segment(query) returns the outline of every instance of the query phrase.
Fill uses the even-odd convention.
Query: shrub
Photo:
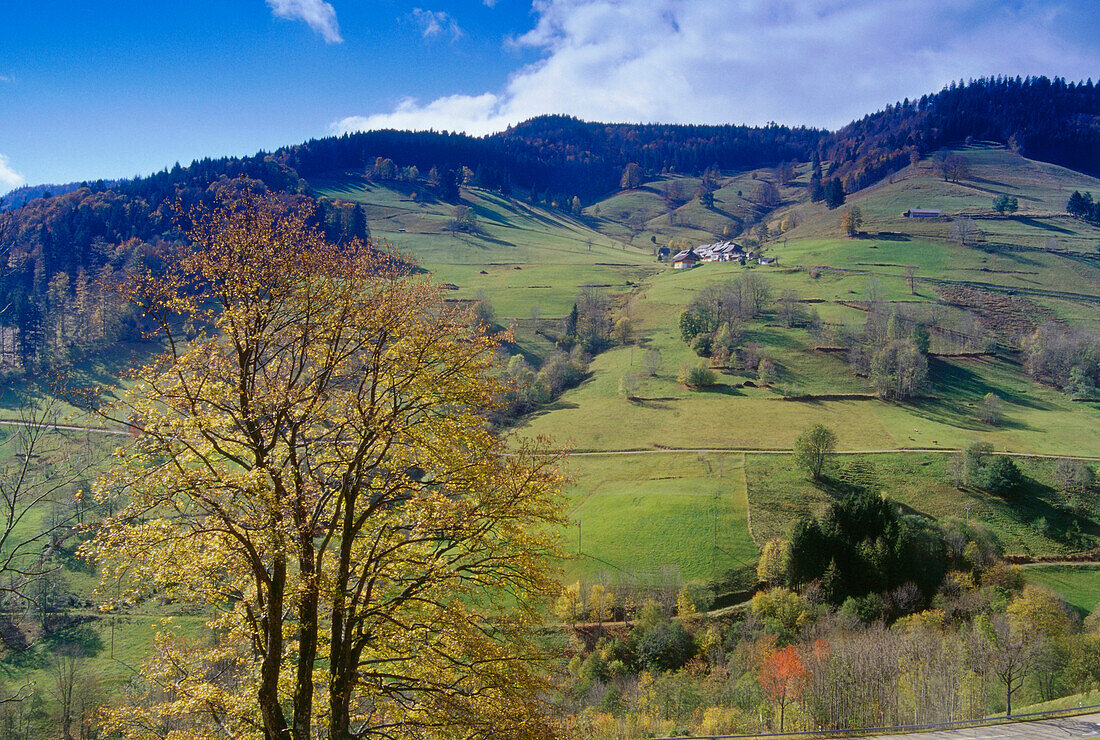
[[[690,365],[683,366],[678,376],[678,381],[690,388],[699,388],[714,385],[717,379],[716,373],[704,364],[694,366]]]
[[[1011,459],[1005,456],[994,456],[982,469],[980,479],[980,487],[994,494],[1002,495],[1010,493],[1022,483],[1023,479],[1018,467]]]
[[[713,343],[711,335],[707,334],[699,334],[694,339],[692,343],[692,348],[695,353],[702,357],[709,357],[712,351]]]
[[[842,615],[857,619],[864,624],[870,624],[883,617],[885,610],[885,603],[881,596],[876,593],[871,593],[860,597],[848,597],[840,607],[839,611]]]
[[[682,667],[694,655],[694,644],[690,636],[679,622],[663,622],[645,630],[638,638],[636,644],[636,652],[639,662],[648,669],[653,670],[673,671]]]

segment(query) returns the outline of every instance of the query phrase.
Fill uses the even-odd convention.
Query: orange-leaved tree
[[[189,243],[164,258],[162,271],[139,273],[124,286],[125,293],[159,329],[167,348],[157,360],[136,371],[121,411],[141,432],[97,484],[98,496],[123,496],[127,506],[104,523],[87,548],[100,564],[112,609],[155,596],[194,605],[209,615],[210,636],[200,640],[164,631],[122,706],[111,713],[109,728],[128,738],[263,738],[267,740],[431,737],[546,737],[544,666],[547,656],[535,636],[540,610],[558,590],[548,566],[555,555],[551,534],[559,520],[557,460],[524,448],[507,450],[485,420],[501,390],[495,371],[497,343],[441,298],[439,288],[366,243],[331,244],[310,223],[310,212],[246,189],[234,199],[190,213]]]
[[[782,649],[771,652],[764,661],[759,676],[760,683],[766,694],[779,708],[780,716],[779,732],[784,732],[785,710],[788,704],[800,696],[810,677],[810,673],[805,667],[799,655],[792,645]]]

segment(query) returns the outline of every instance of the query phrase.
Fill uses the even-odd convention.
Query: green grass
[[[1074,708],[1100,705],[1100,689],[1063,697],[1049,701],[1023,706],[1016,713],[1025,714],[1045,711],[1064,710],[1070,710]]]
[[[754,565],[758,552],[749,534],[743,456],[738,454],[713,454],[673,453],[641,456],[574,456],[568,459],[567,469],[575,478],[567,493],[568,513],[573,523],[563,531],[563,548],[573,556],[566,566],[567,580],[592,579],[604,573],[654,578],[669,568],[675,568],[685,580],[705,580]],[[580,531],[580,555],[576,555]]]
[[[637,269],[652,263],[651,250],[636,249],[597,232],[580,219],[478,189],[463,189],[462,203],[477,213],[481,234],[450,233],[447,228],[455,205],[438,201],[414,201],[411,186],[374,184],[354,175],[314,182],[320,194],[364,204],[373,239],[384,241],[433,272],[439,280],[457,284],[460,289],[447,297],[473,298],[483,291],[493,302],[499,317],[528,318],[533,305],[539,307],[543,316],[560,316],[566,314],[574,296],[585,285],[600,285],[612,293],[626,289],[626,282],[645,275]]]
[[[1025,489],[1014,495],[1005,497],[970,488],[959,490],[950,481],[948,454],[899,454],[838,456],[826,483],[815,483],[786,455],[747,455],[747,481],[754,537],[761,544],[769,538],[785,536],[800,517],[819,515],[844,492],[844,480],[856,480],[913,511],[938,519],[953,517],[981,522],[997,535],[1007,553],[1039,556],[1062,555],[1081,550],[1067,533],[1075,520],[1085,533],[1094,536],[1100,535],[1100,517],[1078,521],[1065,510],[1061,497],[1051,486],[1054,460],[1014,458],[1026,479]]]
[[[1100,603],[1100,565],[1051,564],[1026,565],[1023,569],[1026,579],[1030,582],[1041,584],[1059,595],[1083,614],[1091,613]]]
[[[746,268],[731,264],[709,264],[684,274],[665,269],[637,288],[621,312],[635,320],[639,345],[615,348],[595,358],[590,379],[523,422],[523,434],[543,434],[581,449],[612,450],[667,446],[685,448],[791,448],[797,435],[812,423],[824,423],[838,431],[840,449],[890,449],[912,447],[962,448],[975,441],[988,441],[998,450],[1030,453],[1091,455],[1100,449],[1100,406],[1073,402],[1060,392],[1026,378],[1018,364],[1005,358],[934,358],[930,365],[933,383],[925,399],[906,405],[875,400],[782,401],[782,394],[872,394],[870,383],[853,375],[843,354],[812,351],[814,341],[806,330],[782,328],[769,316],[747,325],[743,344],[759,343],[780,369],[775,388],[736,388],[755,373],[722,374],[715,388],[690,391],[675,380],[680,366],[701,362],[679,336],[678,319],[684,305],[704,286],[742,275]],[[836,303],[865,297],[866,277],[825,274],[815,280],[805,271],[757,267],[754,272],[770,283],[774,295],[790,288],[804,297],[828,302],[813,305],[826,319],[858,326],[867,318],[865,312]],[[641,372],[644,353],[653,347],[661,351],[662,368],[656,377],[643,377],[637,401],[627,401],[618,391],[622,376]],[[1004,418],[997,427],[977,420],[977,402],[987,393],[995,393],[1004,400]],[[900,278],[881,290],[890,299],[909,295]],[[927,300],[929,293],[921,291],[915,300]]]

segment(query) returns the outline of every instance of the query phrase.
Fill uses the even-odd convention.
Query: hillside
[[[611,192],[575,211],[537,194],[503,193],[470,181],[445,198],[424,178],[380,179],[357,169],[331,169],[300,181],[292,198],[320,203],[319,225],[337,240],[366,229],[379,248],[393,248],[444,286],[448,300],[487,307],[494,324],[514,330],[501,362],[520,379],[568,358],[582,366],[574,380],[501,421],[504,433],[518,439],[539,436],[575,453],[563,463],[570,477],[563,505],[570,521],[559,533],[566,582],[628,594],[677,593],[684,584],[706,584],[724,608],[744,601],[757,585],[756,567],[763,545],[854,491],[888,496],[909,515],[933,522],[973,521],[995,536],[1006,553],[1023,558],[1081,558],[1100,543],[1100,510],[1081,505],[1061,488],[1057,457],[1083,457],[1094,470],[1100,457],[1100,403],[1027,372],[1028,337],[1044,324],[1065,332],[1100,329],[1100,229],[1064,213],[1071,192],[1100,192],[1100,180],[1072,169],[1029,159],[997,143],[979,142],[943,150],[966,159],[970,172],[956,183],[943,180],[931,151],[831,210],[810,198],[812,165],[751,166],[688,174],[650,172],[638,187]],[[81,268],[77,234],[97,244],[92,263],[122,273],[153,260],[156,244],[174,238],[166,210],[148,211],[149,221],[126,223],[127,196],[84,188],[27,208],[59,229],[17,278],[26,289],[16,311],[31,311],[36,262],[54,254],[55,278],[47,282],[37,331],[50,337],[94,329],[96,312],[76,309],[80,289],[57,283],[56,275]],[[48,681],[56,644],[81,644],[100,692],[116,692],[142,658],[160,621],[170,616],[185,633],[199,633],[204,616],[167,600],[106,617],[92,610],[94,578],[72,554],[73,537],[59,557],[54,634],[30,652],[0,661],[0,679]],[[701,356],[683,337],[681,316],[693,302],[724,286],[756,281],[768,294],[754,312],[734,322],[726,355]],[[928,329],[928,384],[912,397],[881,399],[869,356],[883,344],[915,335],[918,326]],[[1011,493],[994,493],[957,477],[958,452],[979,441],[1012,458],[1022,477]],[[727,239],[779,259],[775,264],[706,263],[689,271],[673,270],[655,257],[658,247],[696,246]],[[1055,562],[1026,567],[1022,579],[1058,590],[1082,614],[1095,607],[1094,567]],[[836,430],[841,453],[822,481],[811,481],[790,454],[799,433],[816,422]],[[127,359],[143,355],[140,343],[115,343],[104,353],[78,347],[60,364],[79,380],[109,383]],[[566,332],[572,310],[586,303],[598,305],[607,335],[586,354],[584,342]],[[194,199],[201,203],[221,187],[277,188],[289,171],[268,163],[271,180],[222,181]],[[703,364],[714,370],[715,382],[698,389],[684,385],[682,370]],[[840,216],[853,207],[863,215],[858,234],[844,235]],[[1000,194],[1018,198],[1019,210],[1002,216],[991,205]],[[940,219],[907,219],[901,213],[913,207],[941,209]],[[65,449],[87,454],[87,434],[65,436]],[[989,393],[1000,399],[995,422],[982,417]],[[959,222],[974,226],[964,241],[956,235]],[[705,205],[698,191],[707,183],[714,202]]]
[[[929,514],[965,510],[968,496],[942,485],[948,452],[984,440],[997,450],[1023,453],[1095,455],[1100,448],[1100,409],[1026,376],[1020,363],[1018,336],[1048,320],[1097,328],[1100,270],[1096,255],[1100,230],[1063,213],[1066,197],[1075,190],[1100,192],[1100,181],[1078,172],[1028,159],[997,145],[978,144],[953,150],[970,163],[970,175],[957,183],[943,181],[929,157],[854,195],[837,211],[808,200],[809,166],[797,167],[787,185],[778,185],[773,168],[721,172],[709,209],[695,195],[702,179],[669,174],[588,205],[579,218],[475,188],[463,189],[462,203],[476,211],[482,234],[451,233],[452,204],[414,199],[410,187],[373,184],[355,175],[311,180],[318,194],[362,204],[374,235],[413,255],[440,280],[455,284],[455,299],[488,298],[501,325],[514,325],[524,356],[534,365],[547,356],[577,293],[593,286],[613,299],[612,316],[630,318],[636,341],[596,354],[585,382],[520,420],[518,435],[543,435],[579,451],[649,451],[651,457],[579,456],[569,466],[577,476],[572,513],[582,528],[581,559],[568,566],[571,574],[591,576],[625,567],[653,576],[672,563],[686,577],[712,577],[740,569],[752,561],[752,550],[722,548],[710,561],[695,558],[706,533],[696,520],[721,499],[693,498],[725,477],[748,477],[748,506],[758,506],[752,483],[768,465],[791,470],[781,456],[689,452],[678,461],[659,452],[663,448],[727,450],[790,449],[802,428],[823,422],[839,433],[841,450],[930,450],[900,454],[942,477],[927,480],[938,493]],[[755,365],[720,369],[718,384],[704,391],[689,390],[676,378],[681,366],[701,361],[680,336],[679,317],[685,306],[708,286],[738,278],[748,271],[767,281],[773,299],[793,291],[799,304],[818,313],[828,331],[816,334],[807,326],[785,326],[773,310],[745,324],[739,346],[755,346],[775,367],[773,381],[761,384]],[[922,398],[906,403],[878,400],[869,379],[854,372],[834,342],[863,328],[875,295],[886,313],[901,310],[909,320],[932,317],[940,328],[932,334],[931,385]],[[710,263],[683,275],[654,260],[655,249],[668,243],[701,244],[725,237],[755,243],[755,224],[766,223],[773,236],[792,212],[798,225],[761,245],[780,263],[766,267]],[[1053,554],[1075,550],[1075,543],[1030,535],[1029,525],[1043,510],[1017,515],[1011,502],[984,501],[1011,551]],[[753,537],[757,545],[791,521],[785,497],[799,497],[794,480],[779,487],[778,520],[764,517]],[[988,392],[1003,398],[1004,410],[997,426],[979,421],[976,410]],[[905,497],[892,456],[883,455],[883,493]],[[840,214],[856,206],[865,219],[857,239],[841,235]],[[963,216],[976,223],[980,233],[966,246],[952,240],[951,225]],[[998,216],[991,204],[1000,193],[1017,197],[1021,206],[1015,214]],[[901,216],[910,207],[939,207],[945,217],[926,221]],[[638,538],[623,538],[655,517],[670,526]],[[651,377],[642,366],[652,349],[660,352],[660,368]],[[633,401],[625,399],[621,389],[624,376],[637,377]],[[777,202],[761,202],[761,187],[776,182]],[[917,267],[915,291],[905,281],[908,267]],[[696,531],[699,541],[681,539],[687,531]]]

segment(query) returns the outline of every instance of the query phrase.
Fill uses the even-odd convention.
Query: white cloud
[[[6,156],[0,154],[0,194],[5,193],[10,190],[19,187],[25,183],[25,178],[19,173],[12,168]]]
[[[917,13],[905,0],[743,0],[733,3],[710,0],[534,0],[535,25],[512,43],[541,51],[541,60],[514,72],[503,89],[476,95],[450,95],[426,102],[404,99],[392,111],[345,118],[333,124],[334,132],[384,127],[461,130],[481,135],[542,113],[566,113],[590,120],[741,123],[762,124],[768,121],[835,127],[902,98],[936,91],[953,79],[1002,74],[1042,74],[1084,79],[1100,67],[1100,47],[1090,35],[1073,30],[1100,24],[1100,6],[1049,0],[1007,4],[998,0],[928,0]]]
[[[13,81],[13,78],[7,75],[0,75],[0,82],[8,83]]]
[[[442,11],[431,11],[420,8],[414,8],[408,17],[419,27],[424,38],[429,38],[441,35],[449,35],[454,39],[460,38],[464,33],[453,17]]]
[[[335,10],[331,4],[322,0],[266,0],[274,15],[279,18],[304,21],[328,43],[339,43],[343,41],[340,32]]]

